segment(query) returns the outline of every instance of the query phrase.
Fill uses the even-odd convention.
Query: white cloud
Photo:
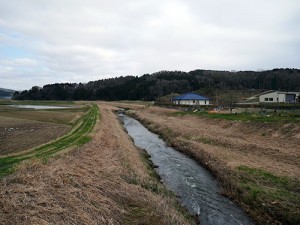
[[[56,0],[48,1],[44,0],[10,1],[0,0],[0,86],[18,89],[58,82],[85,82],[92,80],[123,75],[138,75],[155,72],[159,70],[191,70],[200,68],[209,69],[229,69],[244,70],[261,68],[268,69],[275,67],[299,67],[300,25],[300,2],[296,0],[267,0],[263,1],[255,0],[251,1],[227,0],[220,1],[214,0],[209,1],[201,0],[130,0],[126,1],[116,0],[109,1],[99,0]]]

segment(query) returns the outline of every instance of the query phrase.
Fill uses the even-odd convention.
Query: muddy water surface
[[[147,151],[151,158],[154,164],[158,166],[157,171],[162,178],[162,182],[171,190],[180,196],[180,202],[193,214],[198,214],[201,225],[247,225],[254,224],[248,216],[236,205],[229,199],[219,194],[220,190],[214,178],[211,174],[192,159],[168,146],[157,135],[152,133],[136,120],[122,114],[119,114],[129,135],[133,138],[135,145]]]

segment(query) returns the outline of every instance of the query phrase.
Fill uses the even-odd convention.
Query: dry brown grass
[[[160,190],[164,190],[160,183],[150,176],[146,166],[142,159],[141,152],[133,145],[116,116],[111,112],[114,108],[103,103],[100,105],[101,121],[96,125],[93,140],[80,148],[60,157],[55,157],[45,164],[29,162],[22,164],[15,174],[10,175],[0,180],[0,224],[189,224],[194,223],[182,216],[174,206],[175,202],[174,197],[167,197],[162,191],[155,192],[150,188],[154,183]]]
[[[180,116],[175,116],[174,110],[155,107],[134,108],[131,114],[140,120],[151,130],[161,135],[171,146],[190,155],[203,165],[212,171],[218,178],[224,189],[224,193],[233,197],[249,212],[259,224],[298,224],[300,212],[299,196],[300,158],[299,146],[300,136],[299,138],[300,127],[292,124],[277,124],[255,123],[231,121],[219,119],[211,119],[203,117],[198,117],[190,115]]]
[[[235,168],[241,165],[264,169],[281,176],[288,176],[296,178],[300,178],[300,157],[299,146],[300,136],[299,138],[300,127],[292,127],[289,129],[294,129],[293,134],[285,135],[281,132],[283,127],[274,129],[269,124],[254,124],[234,121],[220,120],[216,120],[205,118],[190,116],[176,117],[178,116],[171,116],[174,110],[155,107],[150,107],[136,112],[137,116],[142,120],[152,124],[155,127],[161,130],[160,132],[170,132],[176,137],[175,141],[188,143],[191,147],[191,150],[196,154],[202,149],[214,158],[223,161],[228,167]],[[263,133],[269,133],[269,135],[260,135]],[[285,126],[289,126],[287,123]],[[163,124],[163,126],[158,125]]]

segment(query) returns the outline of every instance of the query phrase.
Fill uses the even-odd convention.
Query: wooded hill
[[[213,95],[214,90],[243,90],[250,89],[271,90],[300,91],[300,69],[275,69],[265,71],[239,71],[235,72],[206,70],[196,70],[188,72],[176,71],[162,71],[152,74],[146,74],[142,76],[131,76],[112,78],[89,82],[85,84],[68,83],[52,84],[46,85],[42,88],[35,86],[32,89],[14,93],[14,99],[19,100],[145,100],[152,101],[171,93],[182,93],[194,91],[201,89],[208,95]]]

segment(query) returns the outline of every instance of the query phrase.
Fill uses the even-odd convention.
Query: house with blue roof
[[[180,105],[209,105],[209,100],[211,100],[207,97],[193,93],[188,93],[172,98],[172,100],[173,104]]]

